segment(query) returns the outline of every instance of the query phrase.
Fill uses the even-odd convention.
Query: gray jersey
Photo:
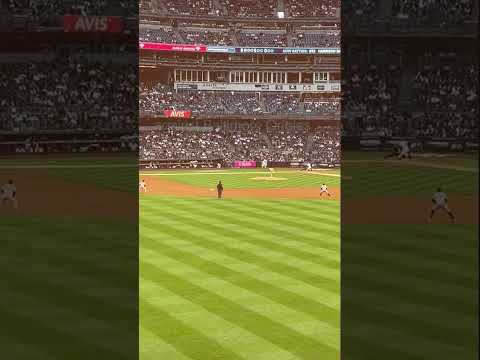
[[[16,193],[16,189],[15,185],[11,184],[4,184],[1,188],[1,193],[3,198],[12,198],[14,197],[14,193]]]
[[[433,200],[435,201],[435,204],[440,205],[445,205],[447,201],[447,195],[443,192],[437,192],[433,194],[432,199]]]

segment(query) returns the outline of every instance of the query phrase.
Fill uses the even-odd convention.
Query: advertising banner
[[[89,16],[67,15],[64,18],[64,32],[97,32],[120,33],[123,29],[123,21],[118,17]]]
[[[139,45],[140,49],[146,50],[165,51],[193,52],[198,52],[202,53],[207,51],[207,47],[203,45],[178,44],[155,43],[147,42],[140,42]]]
[[[235,161],[233,165],[235,169],[236,168],[255,168],[256,166],[256,161]]]
[[[168,110],[164,110],[164,116],[168,118],[182,118],[187,119],[191,118],[192,114],[192,112],[190,111]]]
[[[229,54],[297,54],[304,55],[327,54],[331,54],[336,55],[341,53],[340,48],[290,48],[268,47],[233,47],[211,46],[202,45],[182,44],[155,43],[147,42],[140,42],[139,45],[140,49],[162,51],[200,52],[220,53]]]
[[[274,91],[297,92],[307,91],[312,92],[340,92],[340,87],[339,83],[327,83],[323,85],[303,84],[267,84],[245,83],[231,83],[209,82],[176,82],[173,87],[177,90],[189,90],[212,91],[246,91],[250,92],[265,91]]]

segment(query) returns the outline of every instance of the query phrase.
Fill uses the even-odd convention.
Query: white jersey
[[[322,185],[320,188],[321,191],[327,191],[328,190],[327,185]]]
[[[145,181],[141,181],[139,184],[140,189],[141,188],[145,188],[146,186],[146,182]]]
[[[15,185],[7,183],[8,184],[3,185],[1,189],[1,194],[2,198],[7,199],[13,199],[14,197],[14,193],[16,193],[16,189]]]
[[[443,192],[437,192],[433,194],[432,199],[433,200],[434,200],[436,205],[445,205],[447,201],[447,195]]]
[[[408,154],[410,151],[410,149],[407,141],[403,141],[399,143],[399,147],[400,147],[401,154]]]

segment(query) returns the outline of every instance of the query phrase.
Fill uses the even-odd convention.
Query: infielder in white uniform
[[[440,209],[446,211],[450,218],[452,222],[455,222],[455,217],[451,210],[450,209],[447,204],[448,202],[448,198],[446,194],[447,193],[442,192],[441,188],[438,188],[436,192],[432,195],[432,202],[433,204],[428,218],[428,222],[432,222],[431,221],[435,212]]]
[[[147,186],[145,180],[142,179],[139,184],[139,190],[143,190],[146,194],[147,190]]]
[[[16,209],[18,208],[18,204],[16,196],[17,190],[15,185],[14,184],[13,180],[9,180],[7,184],[4,184],[1,188],[0,193],[2,201],[2,205],[7,203],[7,201],[11,203],[13,208]]]
[[[262,159],[261,167],[263,168],[267,168],[268,164],[268,162],[265,158],[263,161]]]
[[[330,197],[331,195],[328,190],[328,188],[326,184],[322,184],[320,188],[320,195],[321,197],[323,193],[325,193]]]
[[[270,177],[273,177],[273,175],[275,172],[274,168],[268,168],[270,175]]]
[[[312,171],[312,166],[310,162],[307,162],[306,165],[306,169],[304,170],[308,171]]]

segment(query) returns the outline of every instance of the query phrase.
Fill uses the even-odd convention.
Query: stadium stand
[[[136,71],[130,65],[101,63],[94,61],[89,62],[79,61],[72,57],[67,59],[61,58],[54,62],[0,63],[0,91],[3,95],[0,101],[0,130],[18,132],[37,130],[82,130],[133,129],[137,127],[136,108]],[[10,91],[13,87],[17,91]]]
[[[339,161],[340,153],[339,128],[324,126],[317,128],[305,125],[303,129],[287,131],[255,125],[247,130],[231,130],[216,126],[208,130],[199,130],[193,126],[183,125],[178,128],[174,125],[161,126],[154,129],[140,129],[140,159],[146,161],[162,159],[167,160],[209,160],[224,159],[226,163],[236,160],[264,160],[284,162],[293,161],[313,161],[321,163],[334,163]]]

